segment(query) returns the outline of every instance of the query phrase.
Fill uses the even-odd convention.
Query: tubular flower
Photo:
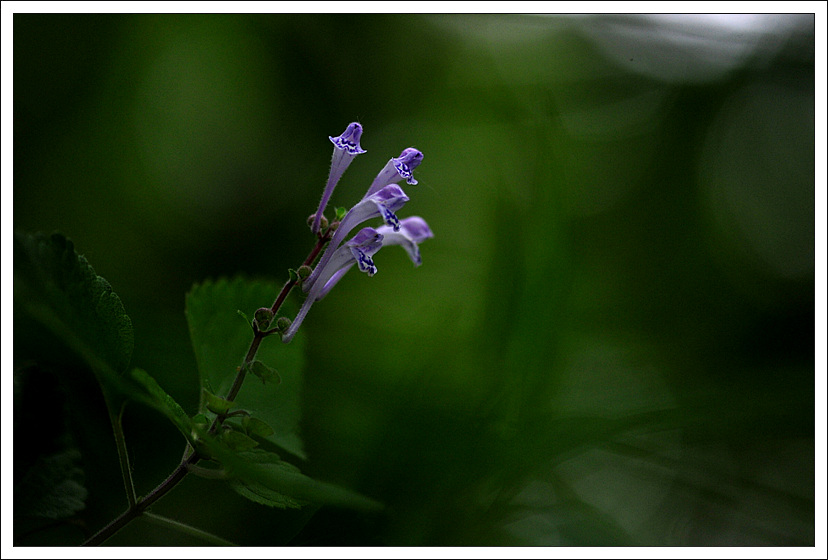
[[[311,227],[313,233],[317,234],[320,228],[321,219],[326,206],[339,180],[355,156],[366,152],[360,147],[360,140],[362,133],[362,126],[356,122],[352,122],[340,136],[329,138],[334,145],[329,175],[320,204]]]
[[[300,309],[296,317],[282,337],[284,343],[290,342],[295,335],[313,303],[325,296],[330,289],[355,263],[359,270],[371,276],[377,273],[377,269],[371,257],[375,253],[382,247],[383,235],[373,228],[367,227],[361,230],[340,248],[336,250],[320,273],[317,280]]]
[[[411,185],[418,184],[412,172],[423,160],[423,153],[414,148],[406,148],[398,157],[390,159],[371,184],[364,197],[344,215],[337,213],[338,222],[333,223],[336,229],[318,263],[309,275],[302,274],[302,290],[308,294],[296,317],[281,335],[284,343],[290,342],[300,327],[313,303],[325,297],[328,293],[354,265],[371,277],[378,271],[372,257],[384,245],[400,245],[405,249],[415,266],[421,266],[419,243],[434,236],[427,223],[421,217],[413,216],[400,220],[395,213],[410,199],[397,183],[404,180]],[[319,234],[322,214],[338,181],[354,157],[365,151],[359,146],[362,130],[360,123],[351,123],[342,135],[330,138],[334,145],[331,169],[318,211],[314,216],[311,228],[323,243],[328,237]],[[377,228],[364,227],[347,242],[346,237],[364,221],[380,217],[385,224]]]
[[[391,245],[401,245],[407,252],[415,266],[421,266],[421,259],[418,244],[434,235],[425,221],[417,216],[411,216],[400,221],[400,230],[395,232],[391,226],[385,225],[376,228],[376,232],[382,235],[381,243],[383,247]],[[356,261],[352,261],[331,275],[319,292],[316,301],[322,300]]]
[[[396,158],[391,158],[385,166],[376,177],[364,197],[368,197],[381,189],[385,186],[391,183],[396,183],[404,179],[408,185],[416,185],[418,182],[414,179],[412,171],[423,161],[423,153],[414,148],[407,148]]]
[[[303,284],[303,290],[307,292],[315,285],[326,266],[348,233],[364,221],[377,217],[381,217],[385,223],[395,231],[399,230],[400,223],[395,213],[410,199],[398,185],[390,184],[370,196],[364,198],[357,204],[349,210],[340,223],[325,252],[313,272]]]

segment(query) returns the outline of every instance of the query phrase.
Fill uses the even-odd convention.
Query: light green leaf
[[[214,438],[207,438],[203,441],[215,459],[221,463],[228,475],[238,481],[233,487],[242,495],[254,501],[275,507],[297,507],[305,503],[325,504],[352,508],[365,511],[375,511],[383,508],[380,503],[354,492],[332,484],[318,481],[300,473],[296,467],[281,460],[278,455],[258,449],[237,453],[231,451],[217,442]],[[240,492],[239,487],[245,488]]]
[[[260,504],[281,509],[292,508],[299,508],[306,503],[278,492],[259,482],[236,478],[230,482],[232,488],[241,495]],[[253,463],[264,465],[268,468],[285,470],[285,472],[295,473],[299,472],[296,467],[281,460],[277,454],[256,449],[239,454],[240,457]]]
[[[202,391],[204,399],[204,403],[207,409],[208,410],[218,415],[226,415],[235,404],[232,402],[217,396],[212,393],[203,387]]]
[[[186,298],[186,314],[202,387],[212,387],[215,395],[226,395],[245,356],[253,337],[252,327],[238,320],[237,309],[252,315],[259,307],[268,306],[274,301],[282,286],[277,283],[236,278],[232,280],[209,281],[194,287]],[[268,440],[298,457],[305,458],[299,433],[301,374],[304,361],[302,339],[295,339],[291,345],[282,345],[277,335],[263,339],[257,354],[258,361],[280,370],[281,383],[260,384],[246,381],[234,402],[237,406],[249,411],[272,427],[274,431]],[[293,308],[287,303],[282,312]],[[201,411],[207,410],[202,402]]]
[[[259,504],[282,509],[293,508],[299,509],[304,504],[301,502],[272,490],[265,486],[255,483],[248,483],[241,480],[235,479],[230,482],[231,488],[244,497]]]
[[[244,417],[242,420],[242,426],[249,436],[250,435],[266,438],[274,433],[273,428],[258,418]]]
[[[227,446],[230,449],[234,451],[243,451],[251,449],[258,446],[258,442],[246,435],[233,429],[224,431],[221,435],[221,442]]]
[[[252,373],[261,379],[263,383],[280,383],[281,379],[278,373],[275,369],[269,367],[258,360],[255,360],[250,366],[250,372]]]

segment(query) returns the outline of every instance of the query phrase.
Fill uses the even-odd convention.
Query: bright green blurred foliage
[[[309,315],[299,335],[307,351],[302,426],[309,475],[342,485],[387,504],[382,515],[327,508],[279,512],[248,502],[213,481],[187,479],[153,510],[245,545],[814,545],[814,22],[812,17],[769,16],[735,20],[643,17],[259,15],[15,15],[14,19],[14,227],[20,231],[63,231],[120,296],[136,332],[133,365],[149,371],[192,415],[199,404],[197,376],[184,315],[184,295],[196,281],[239,274],[283,281],[313,245],[304,220],[316,209],[330,162],[330,136],[355,119],[364,125],[363,149],[338,186],[329,207],[354,205],[386,160],[411,145],[426,154],[401,216],[421,215],[436,235],[422,245],[423,266],[414,270],[403,251],[388,248],[374,257],[380,272],[373,278],[350,273]],[[174,428],[152,411],[135,406],[124,419],[139,492],[147,493],[176,466],[183,442]],[[97,421],[103,404],[93,399],[74,430],[99,430],[97,459],[84,458],[87,530],[94,531],[125,508],[114,445]],[[112,539],[111,544],[204,544],[139,520]],[[85,534],[83,524],[24,535],[19,543],[78,544]],[[15,459],[33,453],[20,443]]]

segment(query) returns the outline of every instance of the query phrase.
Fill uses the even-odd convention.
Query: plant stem
[[[310,266],[326,244],[330,239],[333,232],[333,228],[329,227],[324,234],[320,236],[315,246],[303,263],[303,266]],[[271,312],[275,316],[284,301],[291,290],[298,281],[293,280],[288,280],[283,287],[271,308]]]
[[[133,508],[136,504],[137,498],[131,472],[128,453],[124,436],[122,419],[126,405],[126,400],[121,404],[119,413],[116,415],[114,411],[114,399],[105,391],[105,393],[104,397],[106,402],[112,427],[119,459],[120,466],[129,508]]]
[[[201,467],[193,463],[194,464],[188,464],[188,471],[202,478],[205,478],[217,480],[225,480],[229,478],[228,472],[223,469],[214,469]]]
[[[112,421],[130,506],[127,510],[82,544],[85,546],[96,546],[101,544],[133,520],[142,515],[150,516],[157,522],[161,520],[168,524],[174,524],[180,529],[208,540],[213,540],[214,544],[233,545],[223,539],[189,526],[145,511],[149,507],[171,490],[190,472],[190,466],[194,465],[201,459],[195,450],[186,451],[178,467],[158,486],[150,494],[137,501],[135,494],[119,417],[110,414]],[[226,397],[227,401],[233,401],[240,390],[245,377],[247,368],[253,361],[260,345],[266,334],[254,329],[254,337],[243,362]],[[318,236],[317,242],[303,263],[310,266],[330,239],[334,228],[330,227],[323,234]],[[289,279],[282,288],[271,309],[275,315],[297,282]],[[208,431],[213,434],[228,416],[219,414]]]
[[[223,546],[236,546],[235,544],[218,536],[196,528],[191,526],[147,511],[144,515],[147,519],[159,525],[168,527],[204,540],[214,545]]]
[[[248,366],[253,363],[260,344],[266,335],[258,330],[254,330],[255,334],[242,365],[239,369],[232,385],[224,400],[234,401],[238,394],[245,378]],[[332,228],[328,228],[324,234],[320,235],[315,246],[304,261],[302,266],[310,266],[317,257],[326,243],[331,239]],[[297,284],[297,280],[288,280],[283,286],[271,308],[274,317],[292,289]],[[219,415],[214,422],[210,430],[212,434],[223,422],[228,417],[225,415]]]
[[[83,546],[96,546],[101,544],[125,526],[134,519],[142,515],[147,508],[163,496],[179,483],[188,473],[187,465],[196,463],[200,458],[193,452],[189,457],[178,466],[168,477],[168,478],[157,487],[148,495],[139,501],[89,539],[83,543]]]

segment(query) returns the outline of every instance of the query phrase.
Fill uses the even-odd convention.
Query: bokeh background
[[[303,327],[307,351],[302,432],[309,458],[302,471],[386,503],[385,513],[367,514],[326,507],[283,512],[248,502],[217,482],[188,478],[154,510],[246,545],[814,545],[815,86],[813,16],[223,15],[14,15],[14,20],[14,229],[64,232],[121,297],[135,327],[134,366],[145,368],[190,412],[198,405],[198,382],[184,315],[184,295],[196,281],[240,274],[279,279],[300,263],[313,243],[304,221],[315,209],[329,168],[332,136],[359,119],[366,153],[355,160],[338,187],[331,205],[351,207],[387,160],[412,145],[426,154],[401,216],[422,215],[436,235],[422,245],[423,265],[415,270],[402,250],[382,250],[375,278],[350,273],[310,314]],[[18,544],[76,544],[126,507],[110,430],[99,397],[70,415],[74,437],[88,443],[82,466],[89,495],[86,509],[75,521],[17,533]],[[184,444],[173,426],[147,408],[127,408],[126,427],[139,493],[147,493],[177,465]],[[109,542],[117,545],[204,544],[138,519]],[[15,389],[22,403],[64,402],[43,373]],[[16,434],[17,457],[38,446]],[[50,417],[44,413],[20,425],[23,431]]]

